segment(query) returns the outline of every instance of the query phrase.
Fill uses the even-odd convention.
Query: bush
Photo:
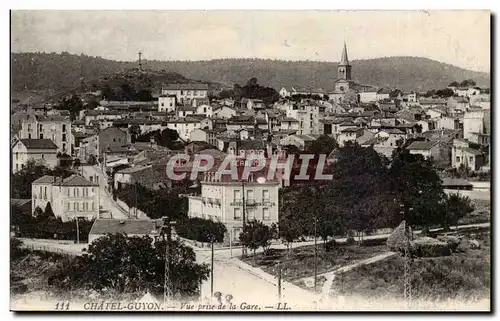
[[[388,248],[393,251],[400,251],[407,247],[408,245],[407,241],[408,242],[407,238],[410,237],[411,240],[411,235],[412,235],[411,231],[411,227],[406,228],[406,223],[404,220],[392,233],[388,238],[386,243]]]
[[[333,239],[331,240],[326,243],[325,244],[325,248],[326,252],[329,252],[334,249],[337,245],[336,241]]]
[[[451,252],[455,252],[457,250],[459,243],[460,245],[460,240],[458,237],[446,235],[441,235],[436,238],[440,241],[447,243]]]
[[[428,237],[419,238],[412,242],[412,246],[411,250],[412,254],[418,257],[430,257],[447,256],[451,254],[450,247],[447,243],[439,241],[439,240]]]

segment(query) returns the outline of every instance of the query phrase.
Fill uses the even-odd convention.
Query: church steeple
[[[338,78],[350,81],[351,79],[351,70],[352,66],[350,64],[348,59],[347,48],[345,41],[344,40],[344,45],[342,53],[340,62],[338,66]]]
[[[345,41],[344,40],[344,45],[341,58],[340,65],[349,65],[349,62],[347,53],[347,49]]]

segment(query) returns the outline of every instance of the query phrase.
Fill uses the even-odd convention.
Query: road
[[[85,165],[82,168],[82,173],[85,178],[90,180],[90,176],[95,183],[97,177],[99,177],[100,199],[101,212],[108,212],[108,215],[104,214],[101,216],[104,218],[126,219],[129,217],[128,212],[120,208],[112,199],[112,198],[107,191],[105,185],[105,179],[103,172],[95,166]]]
[[[230,258],[227,251],[220,251],[214,259],[214,292],[220,292],[224,295],[231,294],[234,299],[232,300],[238,307],[244,302],[251,304],[258,305],[257,311],[271,311],[277,309],[279,300],[278,294],[277,281],[261,270],[256,268],[263,277],[244,268],[237,258]],[[286,303],[288,307],[294,310],[309,310],[314,307],[314,301],[318,300],[318,296],[312,293],[283,281],[281,301],[281,304]],[[210,264],[211,252],[195,250],[197,257],[197,262]],[[202,298],[209,298],[211,295],[211,281],[210,278],[202,284],[201,290]],[[249,265],[248,269],[253,269]]]

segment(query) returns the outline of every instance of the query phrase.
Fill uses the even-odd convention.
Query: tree
[[[245,224],[242,232],[239,237],[241,244],[246,247],[253,251],[253,263],[255,266],[255,253],[258,248],[261,247],[265,250],[263,251],[266,252],[270,245],[271,240],[276,237],[275,227],[270,227],[257,220],[251,220]]]
[[[459,83],[456,81],[451,82],[448,86],[451,87],[459,87]]]
[[[466,215],[473,212],[475,208],[471,202],[470,198],[466,196],[462,197],[458,193],[456,194],[447,195],[445,198],[446,205],[445,206],[446,210],[446,214],[445,219],[443,226],[446,231],[448,230],[450,225],[458,225],[459,220],[463,218]]]
[[[38,206],[37,206],[34,211],[33,215],[36,217],[43,217],[44,213],[44,211]]]
[[[56,109],[62,110],[66,110],[70,112],[71,120],[75,120],[78,116],[80,111],[83,109],[83,105],[82,101],[78,95],[74,94],[68,98],[67,97],[63,97],[59,103],[59,104]]]
[[[97,164],[97,160],[95,156],[93,155],[89,155],[87,159],[87,163],[90,165],[94,165]]]
[[[55,215],[52,209],[50,202],[49,201],[46,205],[44,213],[44,217],[47,218],[51,217],[55,218]]]
[[[448,98],[454,95],[454,91],[453,90],[449,88],[444,88],[446,89],[441,89],[436,91],[435,94],[440,97],[443,98]]]
[[[150,91],[145,89],[142,89],[137,92],[137,100],[140,101],[148,102],[149,101],[153,101],[154,99]]]
[[[154,295],[162,295],[164,288],[166,241],[160,240],[155,242],[149,237],[128,237],[123,234],[109,234],[92,242],[85,253],[71,262],[72,267],[63,266],[49,277],[49,283],[62,288],[92,289],[96,290],[113,289],[121,293],[133,293],[148,291]],[[202,281],[208,279],[209,269],[207,264],[197,264],[194,251],[190,248],[175,240],[170,242],[170,278],[173,286],[172,290],[174,294],[179,294],[185,296],[192,296],[199,293],[199,287]]]
[[[475,81],[471,79],[466,79],[468,80],[464,80],[460,83],[460,87],[465,87],[476,86],[476,82]]]
[[[208,243],[213,241],[214,242],[219,243],[224,241],[224,236],[227,230],[224,224],[220,222],[215,222],[211,220],[200,218],[195,217],[191,218],[186,217],[181,219],[179,223],[176,227],[176,231],[179,236],[196,241]]]
[[[131,142],[134,143],[136,142],[136,138],[141,134],[141,130],[139,125],[135,124],[132,124],[128,129],[129,133],[131,137]]]
[[[395,155],[389,170],[388,182],[390,181],[392,191],[397,202],[402,205],[406,209],[413,208],[413,211],[408,213],[406,220],[410,226],[422,226],[427,228],[434,224],[442,224],[445,214],[443,201],[444,193],[440,178],[433,166],[431,160],[425,159],[420,155],[411,155],[408,150],[404,150]],[[395,219],[400,221],[404,218],[398,212],[394,212]]]
[[[81,166],[81,162],[79,158],[75,158],[77,159],[74,159],[73,163],[73,167],[76,168],[80,167]]]
[[[339,147],[337,141],[333,138],[327,135],[322,135],[315,140],[314,140],[310,147],[307,152],[309,152],[316,155],[317,156],[323,154],[327,156],[335,149]]]

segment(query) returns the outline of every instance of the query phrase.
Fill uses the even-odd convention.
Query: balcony
[[[245,200],[245,206],[247,207],[266,206],[271,207],[276,206],[276,203],[269,200],[266,200],[259,202],[255,200]],[[236,200],[232,202],[231,201],[230,206],[243,206],[243,201],[241,200]]]

